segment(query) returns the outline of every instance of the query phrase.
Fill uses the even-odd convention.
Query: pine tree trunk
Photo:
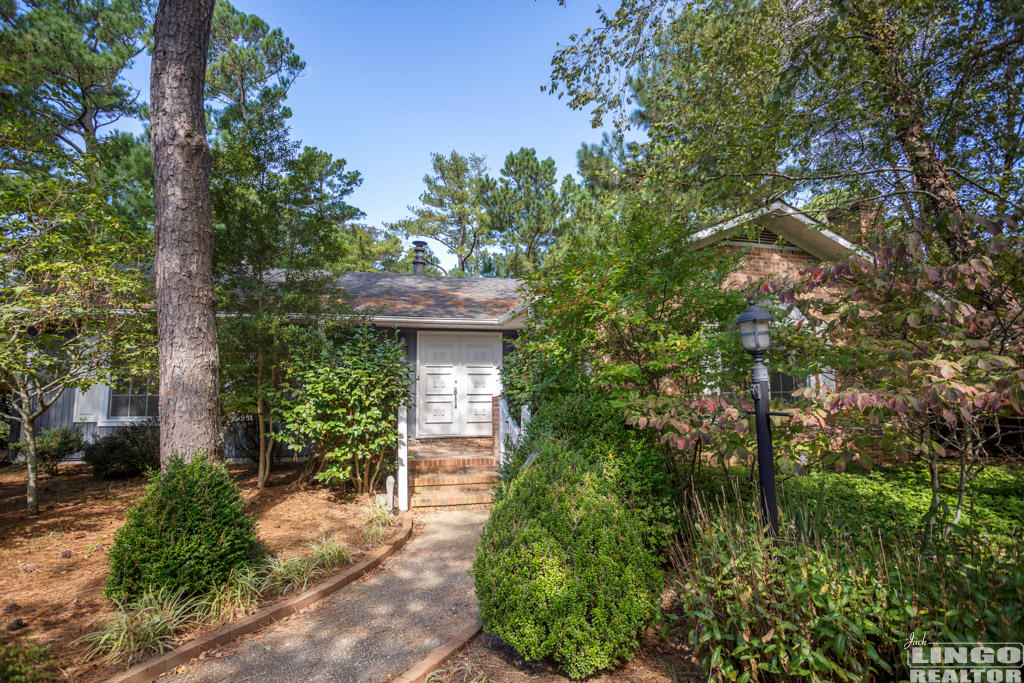
[[[153,150],[156,221],[156,260],[159,372],[160,451],[162,465],[175,453],[189,458],[200,452],[216,458],[222,456],[218,398],[218,355],[215,322],[215,300],[212,267],[212,223],[209,188],[210,154],[206,138],[204,107],[205,68],[214,0],[160,0],[155,20],[151,80],[151,133]]]

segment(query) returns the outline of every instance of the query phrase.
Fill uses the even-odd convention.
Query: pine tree
[[[425,191],[420,195],[421,206],[408,208],[415,216],[388,226],[407,235],[433,238],[448,248],[456,258],[457,263],[450,275],[480,275],[481,255],[486,246],[493,243],[491,229],[482,199],[486,166],[484,157],[472,154],[464,156],[453,150],[448,156],[436,153],[431,156],[433,173],[424,176]]]

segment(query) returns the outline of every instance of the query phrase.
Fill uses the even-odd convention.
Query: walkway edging
[[[123,673],[107,679],[106,683],[142,683],[147,682],[190,661],[206,651],[224,645],[238,637],[250,633],[300,611],[361,577],[378,566],[404,546],[412,531],[412,518],[407,512],[402,519],[398,538],[388,545],[375,551],[367,558],[338,575],[333,576],[292,598],[266,608],[252,615],[199,636],[170,651],[139,663]]]
[[[456,635],[434,650],[416,664],[395,679],[393,679],[394,683],[424,683],[429,674],[444,664],[462,649],[482,631],[482,622],[477,619],[466,624]]]

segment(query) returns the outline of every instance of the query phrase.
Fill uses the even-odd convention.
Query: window
[[[770,390],[770,398],[788,401],[793,400],[793,392],[803,388],[807,385],[806,378],[795,377],[778,371],[772,371],[769,378]]]
[[[147,418],[154,418],[158,416],[158,399],[145,381],[131,381],[124,384],[110,388],[107,415],[110,420],[129,420]]]

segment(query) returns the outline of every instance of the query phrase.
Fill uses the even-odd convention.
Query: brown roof
[[[373,313],[377,317],[397,317],[435,319],[479,320],[495,322],[511,314],[523,301],[522,289],[523,281],[515,279],[456,277],[383,273],[353,273],[341,274],[336,283],[350,298],[357,309]]]

